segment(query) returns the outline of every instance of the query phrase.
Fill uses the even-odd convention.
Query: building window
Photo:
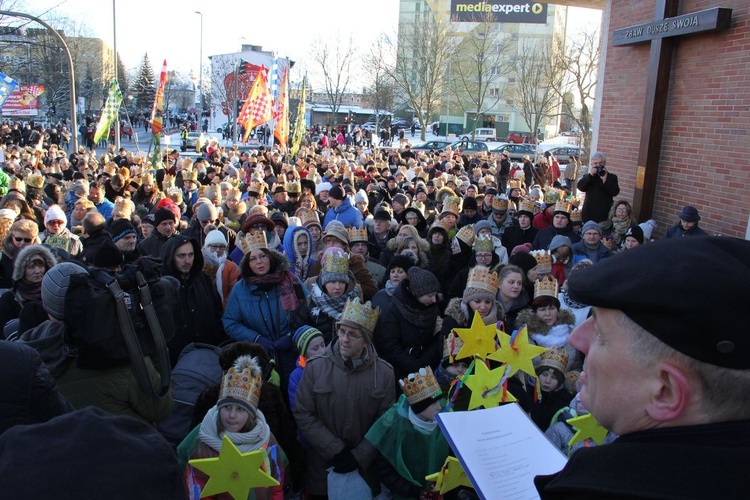
[[[489,92],[490,97],[500,97],[500,89],[498,88],[491,88],[490,87]]]
[[[492,76],[496,76],[500,74],[500,68],[497,66],[493,66],[491,69],[491,74]]]

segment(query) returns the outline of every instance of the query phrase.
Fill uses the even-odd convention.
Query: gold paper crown
[[[379,307],[373,308],[370,301],[361,303],[357,297],[346,302],[345,306],[339,321],[347,321],[358,325],[371,333],[374,331],[380,311]]]
[[[43,188],[44,183],[44,179],[41,175],[37,174],[30,174],[26,179],[27,186],[39,189]]]
[[[350,254],[343,252],[333,252],[325,255],[325,262],[322,269],[322,272],[333,273],[345,276],[349,271],[349,262]]]
[[[558,202],[560,199],[560,193],[556,189],[552,189],[545,194],[544,200],[547,205],[549,205]]]
[[[220,188],[215,184],[211,184],[207,186],[203,195],[205,197],[212,201],[217,200],[215,199],[220,199]]]
[[[198,174],[199,173],[195,170],[189,169],[191,170],[183,170],[182,175],[182,177],[183,181],[187,182],[188,181],[197,182]]]
[[[456,237],[468,245],[471,246],[474,240],[475,234],[474,235],[473,225],[468,225],[463,227],[456,233]]]
[[[301,188],[300,183],[295,181],[296,182],[289,182],[286,184],[286,188],[288,193],[292,194],[296,193],[297,194],[301,192]]]
[[[537,369],[544,367],[549,368],[553,368],[564,374],[566,373],[566,368],[569,360],[569,356],[564,348],[559,348],[554,345],[541,354],[537,367]]]
[[[571,222],[575,223],[579,223],[582,222],[582,212],[578,210],[574,210],[570,212],[570,218]]]
[[[466,284],[466,288],[478,289],[488,292],[493,295],[496,295],[499,285],[499,278],[497,273],[490,271],[488,267],[482,266],[476,266],[471,269]]]
[[[253,180],[250,182],[250,186],[248,190],[249,193],[255,193],[260,196],[264,193],[264,185],[261,181],[257,180]]]
[[[492,202],[492,209],[502,212],[506,212],[508,209],[508,199],[503,196],[494,196]]]
[[[424,203],[418,200],[414,200],[410,205],[410,208],[413,208],[417,210],[423,215],[425,214],[425,207]]]
[[[194,163],[192,159],[185,157],[181,157],[178,161],[177,166],[184,170],[191,170],[193,166]]]
[[[147,173],[142,176],[141,184],[148,184],[154,186],[155,182],[153,174],[149,173]],[[165,177],[166,179],[166,174]]]
[[[249,253],[255,250],[260,249],[268,249],[268,246],[265,231],[253,231],[243,236],[245,243],[246,253]]]
[[[110,162],[106,163],[102,170],[102,173],[109,175],[111,177],[117,174],[117,167],[115,163],[113,162]]]
[[[400,388],[406,396],[408,403],[412,405],[419,403],[429,398],[437,397],[441,395],[442,391],[438,383],[430,366],[424,368],[420,368],[418,372],[409,374],[403,379],[399,379]]]
[[[533,250],[529,253],[536,259],[538,265],[550,264],[551,266],[552,261],[552,257],[549,251],[545,250]]]
[[[519,213],[522,212],[527,212],[533,214],[534,208],[534,203],[533,201],[524,199],[525,200],[521,201],[519,209]]]
[[[26,187],[24,181],[15,177],[11,177],[11,178],[8,182],[8,191],[14,190],[22,193],[26,193]]]
[[[115,200],[113,212],[123,212],[132,213],[132,209],[131,202],[124,198],[119,197]]]
[[[456,356],[464,345],[464,341],[457,335],[455,333],[452,329],[449,334],[445,338],[443,346],[443,358],[449,358],[449,362],[454,362]]]
[[[352,227],[348,229],[349,237],[349,241],[350,245],[356,242],[368,242],[368,233],[365,227],[360,228]]]
[[[249,405],[253,410],[257,408],[262,386],[262,371],[259,366],[257,358],[253,358],[248,355],[244,355],[237,358],[234,364],[227,372],[222,381],[222,385],[218,399],[220,403],[228,399],[236,401],[244,406]]]
[[[319,218],[316,212],[312,210],[306,210],[301,214],[300,218],[302,226],[307,227],[314,224],[320,226]]]
[[[492,253],[494,250],[494,242],[492,237],[488,236],[479,236],[474,239],[473,245],[475,253],[478,252],[488,252]]]
[[[456,197],[449,197],[444,200],[441,215],[447,213],[455,215],[457,217],[459,216],[461,207],[461,199]]]
[[[481,168],[479,167],[475,167],[472,169],[472,173],[475,175],[481,175]]]
[[[172,187],[167,190],[167,197],[171,199],[176,205],[181,205],[183,201],[183,197],[182,192],[179,187]]]
[[[163,179],[162,182],[162,187],[163,191],[167,191],[171,188],[175,186],[175,176],[173,175],[165,174]]]
[[[555,203],[554,212],[563,212],[569,215],[570,213],[570,204],[562,200]]]
[[[546,276],[539,280],[536,281],[534,287],[534,299],[539,297],[546,296],[557,298],[559,291],[558,282],[554,277]]]
[[[514,180],[509,180],[508,185],[510,189],[521,189],[522,184],[520,180]]]

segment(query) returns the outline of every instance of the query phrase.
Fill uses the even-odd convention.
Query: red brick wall
[[[715,7],[733,8],[731,29],[725,31],[682,37],[675,45],[656,195],[653,217],[659,224],[658,237],[674,222],[682,206],[690,204],[698,208],[703,219],[700,225],[710,233],[718,233],[745,238],[750,210],[750,52],[750,3],[746,0],[681,0],[678,15]],[[618,175],[622,197],[632,201],[640,140],[649,51],[649,43],[626,47],[612,47],[612,30],[654,20],[654,0],[613,1],[612,5],[599,128],[598,149],[607,155],[608,169]]]

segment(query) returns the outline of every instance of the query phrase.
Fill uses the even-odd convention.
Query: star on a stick
[[[196,459],[190,460],[189,464],[208,475],[209,479],[201,493],[201,498],[221,493],[228,492],[235,500],[246,499],[251,488],[262,487],[270,487],[279,485],[278,481],[260,469],[264,459],[265,450],[258,450],[242,454],[226,435],[224,435],[219,456],[214,458]]]
[[[589,438],[593,439],[598,445],[602,444],[608,432],[606,428],[602,427],[592,414],[588,412],[588,414],[566,420],[566,422],[576,428],[577,431],[568,443],[568,446],[571,447],[575,444]]]
[[[511,336],[500,336],[500,349],[488,356],[489,359],[509,365],[511,368],[510,376],[514,375],[519,370],[533,377],[537,377],[532,360],[547,350],[546,348],[529,343],[527,326],[525,324],[520,330],[516,332]]]
[[[504,384],[504,377],[507,371],[506,365],[490,371],[484,362],[478,361],[475,364],[474,374],[469,377],[464,384],[472,390],[470,402],[468,408],[470,410],[482,406],[489,408],[497,406],[501,403],[516,401],[516,398],[509,392]]]
[[[426,481],[436,482],[435,489],[442,495],[460,486],[474,488],[457,458],[449,456],[446,460],[440,471],[425,477]]]
[[[464,344],[454,359],[461,359],[476,356],[480,358],[485,359],[489,353],[494,352],[497,348],[496,342],[497,328],[495,324],[485,325],[479,313],[475,311],[470,328],[455,328],[454,330],[464,343]]]

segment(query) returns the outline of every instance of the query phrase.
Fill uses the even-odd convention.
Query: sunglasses
[[[13,240],[17,243],[23,242],[27,243],[31,243],[32,242],[32,238],[26,238],[13,236]]]

